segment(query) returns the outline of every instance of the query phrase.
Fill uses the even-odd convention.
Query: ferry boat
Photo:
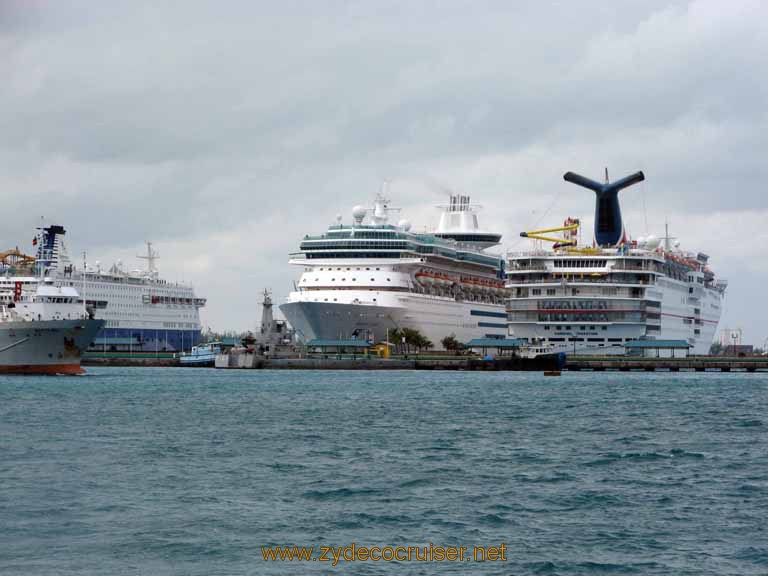
[[[199,343],[201,335],[199,311],[205,304],[206,300],[195,296],[193,286],[161,279],[157,267],[158,255],[151,243],[147,243],[147,254],[138,257],[147,261],[147,269],[127,270],[120,261],[105,270],[98,261],[93,266],[84,262],[79,266],[71,260],[65,242],[66,230],[61,226],[53,225],[39,228],[33,242],[37,249],[34,257],[24,255],[18,249],[0,253],[0,290],[12,290],[13,286],[20,283],[24,289],[32,289],[42,282],[77,288],[89,308],[93,309],[96,319],[104,320],[104,325],[98,334],[91,349],[109,351],[128,342],[132,351],[180,351],[189,350]]]
[[[717,278],[709,266],[709,257],[701,252],[685,251],[667,231],[662,239],[652,236],[631,239],[623,225],[618,197],[619,191],[646,179],[641,171],[611,183],[606,172],[605,183],[597,182],[569,171],[563,176],[566,181],[594,191],[596,195],[594,241],[591,246],[579,246],[578,241],[579,220],[568,218],[563,226],[520,233],[536,242],[532,250],[508,253],[506,286],[511,292],[508,321],[511,335],[526,341],[550,344],[566,352],[579,353],[622,353],[625,342],[638,339],[686,340],[694,354],[708,354],[722,310],[727,282]]]
[[[80,364],[81,355],[105,322],[93,319],[76,290],[71,287],[55,286],[48,282],[41,282],[33,290],[25,289],[21,282],[13,284],[13,290],[0,290],[0,373],[23,374],[79,374],[83,372]]]
[[[467,342],[475,338],[503,338],[507,331],[505,304],[507,290],[504,286],[504,258],[485,251],[500,243],[501,235],[479,229],[476,206],[470,203],[470,196],[451,195],[448,204],[443,206],[439,227],[432,233],[414,233],[408,220],[402,219],[395,224],[390,222],[390,214],[395,211],[383,195],[379,193],[372,208],[357,206],[352,209],[352,223],[342,223],[342,216],[322,235],[304,237],[298,252],[291,254],[290,263],[302,267],[302,273],[296,286],[280,309],[302,340],[364,338],[373,342],[386,341],[392,329],[415,328],[439,349],[441,339],[452,334],[460,341]]]

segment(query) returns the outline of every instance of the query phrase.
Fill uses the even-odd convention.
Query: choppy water
[[[81,378],[0,378],[0,574],[317,574],[768,574],[768,374],[565,374],[559,379],[524,373],[296,372],[95,368]],[[507,546],[507,562],[429,563],[342,562],[335,567],[317,562],[264,562],[260,547],[268,545],[345,546],[353,542],[359,545]]]

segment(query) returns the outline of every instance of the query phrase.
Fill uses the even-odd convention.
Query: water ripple
[[[765,519],[768,508],[768,438],[765,434],[768,403],[768,374],[565,374],[559,379],[516,373],[215,371],[162,369],[93,369],[86,378],[0,378],[0,575],[183,574],[187,575],[400,574],[518,574],[765,575],[768,571]],[[318,566],[262,561],[261,545],[347,546],[353,542],[366,546],[404,545],[507,546],[508,561],[477,564],[359,562],[312,572]]]

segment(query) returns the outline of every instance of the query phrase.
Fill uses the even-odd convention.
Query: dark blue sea
[[[768,575],[768,374],[679,374],[565,373],[559,379],[535,373],[236,371],[190,369],[91,368],[84,377],[0,377],[0,573],[4,575],[137,575],[528,574]],[[369,561],[264,561],[261,548],[268,546],[347,547],[354,543],[357,547],[506,546],[505,561]]]

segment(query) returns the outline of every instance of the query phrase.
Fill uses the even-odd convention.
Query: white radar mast
[[[137,255],[137,258],[147,261],[147,268],[146,272],[148,277],[155,279],[158,277],[158,272],[156,264],[157,259],[159,259],[159,253],[154,249],[151,241],[146,241],[147,251],[146,255]]]

